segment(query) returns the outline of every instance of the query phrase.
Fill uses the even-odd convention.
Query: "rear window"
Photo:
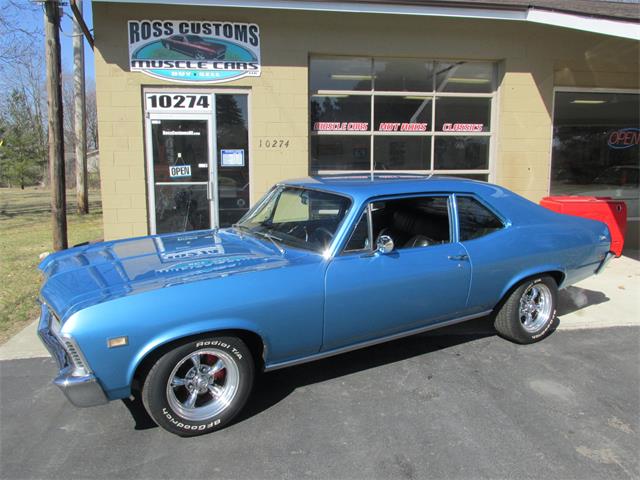
[[[462,196],[456,196],[458,216],[459,220],[460,241],[466,241],[476,239],[494,232],[503,228],[504,226],[502,222],[496,215],[474,198]]]

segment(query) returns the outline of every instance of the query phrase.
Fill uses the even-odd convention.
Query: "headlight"
[[[49,308],[48,308],[51,318],[50,328],[52,333],[57,336],[58,338],[61,330],[61,323],[57,315]]]

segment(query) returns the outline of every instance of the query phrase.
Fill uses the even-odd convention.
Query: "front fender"
[[[248,331],[257,335],[261,338],[266,352],[270,352],[270,344],[267,334],[258,325],[248,320],[237,318],[226,318],[185,324],[162,332],[150,338],[138,348],[131,360],[126,373],[126,383],[131,386],[135,372],[145,358],[156,349],[173,342],[191,336],[219,331],[234,330],[241,330]]]
[[[180,339],[209,332],[229,330],[242,330],[251,332],[261,338],[267,351],[271,351],[271,342],[266,332],[255,323],[244,318],[230,317],[210,318],[202,317],[194,320],[169,323],[160,321],[154,324],[140,322],[135,330],[118,324],[114,325],[107,324],[105,316],[95,313],[81,311],[74,315],[69,323],[77,328],[69,328],[100,384],[110,400],[128,397],[131,393],[131,384],[136,370],[147,356],[158,348]],[[128,336],[128,345],[114,348],[108,348],[107,339],[122,335]],[[83,322],[83,318],[94,322]],[[161,324],[166,328],[158,328]]]

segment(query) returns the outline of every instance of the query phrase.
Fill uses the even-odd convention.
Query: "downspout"
[[[94,40],[88,27],[81,13],[78,8],[75,0],[71,0],[70,5],[75,19],[78,23],[84,35],[92,50],[94,49]]]

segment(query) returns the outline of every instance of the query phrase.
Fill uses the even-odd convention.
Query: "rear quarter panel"
[[[472,266],[472,284],[470,289],[468,305],[478,311],[495,306],[510,289],[526,278],[544,272],[558,272],[562,279],[559,286],[563,288],[594,274],[609,249],[610,236],[606,225],[600,222],[554,213],[514,194],[508,198],[488,198],[487,203],[507,220],[504,229],[474,240],[462,242],[468,252]]]

